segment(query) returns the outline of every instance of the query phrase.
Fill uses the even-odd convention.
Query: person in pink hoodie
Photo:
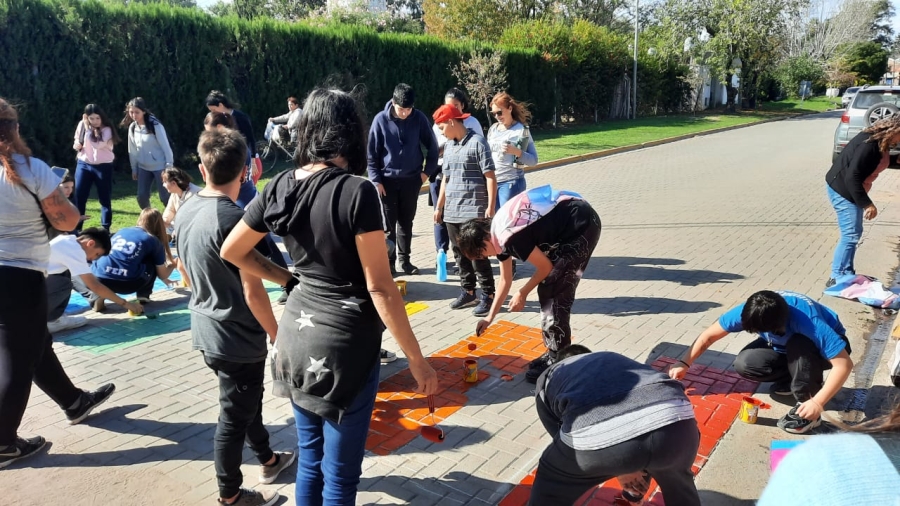
[[[92,186],[96,186],[101,209],[101,226],[109,231],[112,220],[111,199],[114,155],[113,147],[120,139],[107,116],[97,104],[89,104],[85,107],[82,119],[76,127],[74,138],[73,148],[77,153],[77,164],[75,174],[75,188],[77,205],[81,215],[85,216],[86,204]],[[77,228],[81,230],[81,222]]]

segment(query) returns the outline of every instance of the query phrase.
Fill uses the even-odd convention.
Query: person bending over
[[[588,490],[614,477],[647,473],[660,486],[667,505],[700,506],[700,501],[691,470],[699,445],[699,433],[692,406],[681,384],[648,366],[612,352],[592,352],[582,345],[569,345],[556,353],[556,361],[539,378],[535,392],[535,402],[538,416],[553,440],[541,455],[530,497],[529,505],[571,505]]]
[[[476,334],[483,332],[493,321],[502,308],[512,283],[512,257],[525,260],[535,266],[535,273],[513,296],[508,306],[511,312],[521,311],[529,294],[536,288],[542,312],[542,337],[547,351],[530,363],[525,377],[528,382],[534,383],[542,372],[557,359],[555,353],[571,343],[570,315],[577,287],[600,237],[601,223],[596,211],[578,195],[572,192],[556,192],[548,185],[515,196],[498,210],[493,219],[481,218],[469,220],[460,227],[458,242],[461,253],[472,260],[495,256],[500,260],[500,284],[488,315],[476,324]]]
[[[79,236],[69,235],[61,235],[50,241],[51,254],[48,269],[47,284],[48,306],[48,330],[52,334],[85,325],[87,321],[83,316],[71,316],[63,314],[68,305],[73,287],[73,278],[78,278],[81,284],[100,297],[113,301],[136,314],[140,314],[143,308],[140,304],[128,302],[103,285],[92,273],[90,263],[109,254],[111,247],[110,234],[104,228],[89,228],[82,231]]]

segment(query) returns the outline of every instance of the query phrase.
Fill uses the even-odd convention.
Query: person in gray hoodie
[[[164,208],[168,204],[169,194],[162,182],[162,171],[166,168],[174,166],[173,154],[164,128],[160,121],[150,112],[143,98],[137,97],[127,103],[121,126],[127,127],[128,133],[128,150],[132,174],[132,178],[138,182],[138,191],[137,198],[139,206],[143,209],[150,207],[150,192],[154,180]]]
[[[698,450],[700,437],[692,405],[681,384],[649,366],[613,352],[592,352],[582,345],[571,345],[559,351],[558,360],[539,377],[535,391],[536,410],[541,422],[553,439],[540,458],[528,505],[571,505],[588,490],[614,477],[625,485],[624,497],[639,503],[650,477],[655,479],[668,504],[683,506],[700,506],[700,500],[693,478],[692,467]]]

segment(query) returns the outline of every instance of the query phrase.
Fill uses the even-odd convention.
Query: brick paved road
[[[596,349],[614,350],[643,361],[677,354],[723,311],[756,290],[773,287],[806,292],[819,299],[837,233],[823,185],[836,115],[825,115],[761,125],[530,174],[529,187],[548,184],[581,192],[599,211],[604,225],[600,244],[580,288],[572,319],[576,340]],[[122,313],[97,315],[92,326],[61,336],[55,349],[77,386],[89,387],[115,380],[119,390],[103,411],[80,426],[68,427],[60,410],[35,388],[21,432],[41,434],[53,443],[47,454],[0,473],[0,490],[16,504],[211,504],[216,495],[211,438],[217,415],[217,391],[214,378],[191,349],[183,311],[184,297],[169,292],[158,305],[159,319],[122,322]],[[442,422],[449,440],[438,446],[418,438],[389,455],[367,455],[358,503],[495,504],[533,468],[547,440],[533,410],[529,386],[517,376],[513,381],[485,380],[467,393],[469,402]],[[469,336],[476,320],[468,313],[444,309],[457,290],[453,283],[434,283],[430,210],[421,199],[413,259],[426,274],[409,279],[409,299],[430,306],[410,318],[427,355],[445,349]],[[876,225],[868,227],[857,265],[862,272],[886,278],[896,266],[897,224],[900,212],[893,207],[900,184],[900,172],[888,171],[879,178],[873,196],[881,212]],[[264,414],[276,449],[295,445],[290,408],[283,400],[267,397]],[[874,319],[872,311],[851,303],[828,301],[848,324],[856,360],[865,348],[862,339]],[[701,362],[725,370],[748,339],[746,335],[719,342]],[[534,296],[523,313],[500,317],[520,325],[540,326]],[[735,469],[759,476],[746,497],[757,495],[765,480],[764,452],[756,447],[755,470]],[[248,451],[245,484],[254,486],[256,472]],[[272,486],[292,498],[291,476]],[[382,369],[382,379],[403,369],[403,360]],[[729,490],[712,482],[710,490]],[[388,337],[385,347],[397,349]]]

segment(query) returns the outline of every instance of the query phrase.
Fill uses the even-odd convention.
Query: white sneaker
[[[58,333],[67,330],[77,328],[83,326],[87,323],[87,319],[82,316],[74,316],[64,315],[56,320],[47,323],[48,331],[52,334]]]

